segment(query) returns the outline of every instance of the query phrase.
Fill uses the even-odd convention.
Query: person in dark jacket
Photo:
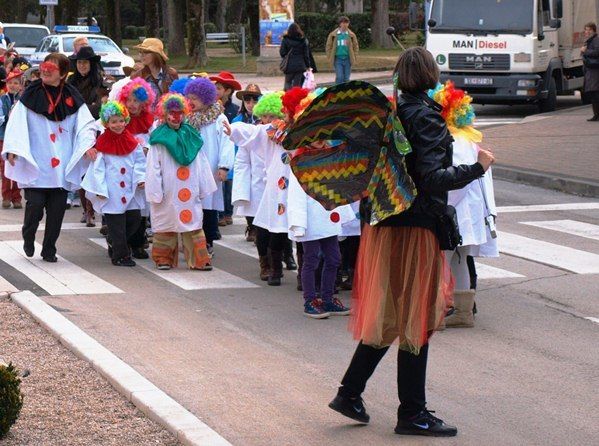
[[[587,121],[599,121],[599,66],[594,68],[587,66],[589,59],[594,59],[595,63],[599,63],[599,38],[597,34],[597,27],[595,23],[589,23],[585,25],[584,35],[587,39],[583,47],[581,52],[585,61],[585,75],[584,88],[585,102],[591,102],[593,110],[593,117]]]
[[[280,48],[280,55],[283,59],[288,58],[286,66],[284,71],[285,75],[285,81],[284,90],[286,91],[294,87],[302,87],[304,79],[304,72],[309,68],[314,68],[311,64],[311,53],[309,47],[309,43],[303,32],[297,23],[293,23],[289,26],[285,35],[282,40]]]
[[[360,341],[336,396],[328,406],[344,415],[364,423],[369,422],[361,397],[368,380],[392,343],[399,339],[398,370],[398,389],[400,403],[395,433],[405,435],[455,436],[458,430],[432,415],[426,406],[425,384],[429,338],[443,320],[451,293],[451,277],[448,266],[434,230],[439,215],[446,211],[448,191],[460,188],[483,175],[494,161],[492,153],[481,149],[476,164],[452,167],[452,139],[441,113],[442,107],[427,96],[427,90],[436,86],[439,78],[439,70],[432,55],[420,46],[409,49],[400,55],[394,74],[398,117],[402,123],[413,151],[406,156],[407,170],[416,185],[417,195],[409,209],[374,226],[364,224],[354,286],[356,304],[352,308],[352,331]]]

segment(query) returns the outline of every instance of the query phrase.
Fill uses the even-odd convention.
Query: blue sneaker
[[[324,303],[324,310],[332,316],[345,316],[350,314],[350,307],[345,307],[342,303],[338,298],[334,297],[332,301]]]
[[[304,316],[317,319],[322,319],[327,318],[331,315],[323,309],[323,304],[322,299],[316,298],[309,301],[306,301],[304,305]]]

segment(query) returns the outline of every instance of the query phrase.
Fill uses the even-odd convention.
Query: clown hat
[[[8,75],[5,80],[7,82],[15,78],[19,78],[19,77],[23,76],[24,72],[17,68],[18,69],[13,69]]]
[[[218,75],[209,77],[210,80],[216,83],[220,83],[221,84],[229,87],[236,91],[242,89],[241,84],[235,79],[233,74],[227,71],[221,71]]]

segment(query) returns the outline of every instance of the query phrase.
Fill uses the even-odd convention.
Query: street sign
[[[58,0],[39,0],[39,4],[43,6],[54,6],[58,5]]]

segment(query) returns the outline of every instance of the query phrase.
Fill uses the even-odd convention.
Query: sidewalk
[[[484,145],[490,147],[496,155],[497,163],[493,168],[495,177],[584,196],[599,197],[599,123],[586,121],[592,114],[590,106],[582,106],[553,113],[528,117],[520,123],[484,129]]]

